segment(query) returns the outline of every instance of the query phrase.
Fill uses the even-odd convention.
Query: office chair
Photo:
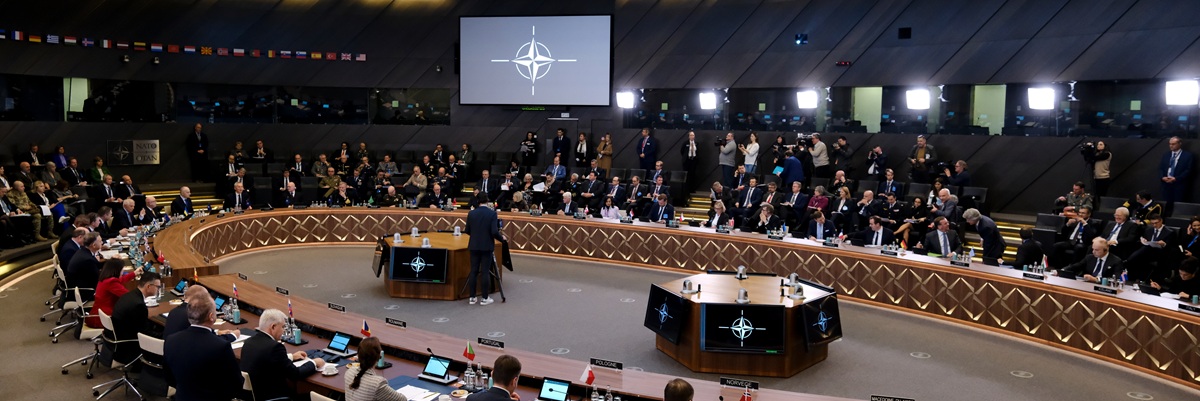
[[[254,401],[254,395],[253,388],[249,374],[244,371],[240,371],[243,378],[243,391],[250,401]]]
[[[310,391],[310,400],[313,401],[336,401],[332,398],[330,398],[320,394],[315,391]]]
[[[59,281],[59,276],[57,270],[51,270],[53,284],[52,289],[52,296],[45,301],[45,305],[50,306],[53,311],[55,305],[64,293]],[[60,263],[57,253],[59,242],[61,240],[55,240],[51,245],[51,247],[53,266],[58,267]]]
[[[62,365],[61,374],[68,374],[67,368],[72,365],[77,364],[87,365],[89,361],[99,357],[101,350],[103,329],[83,327],[77,339],[90,341],[94,344],[94,348],[93,352],[89,354]],[[92,316],[81,311],[78,315],[78,320],[82,320]],[[93,376],[90,368],[85,376],[90,380]],[[78,298],[79,289],[77,287],[74,291],[76,298]]]
[[[44,303],[49,307],[49,311],[41,316],[39,320],[43,322],[48,316],[56,313],[60,313],[60,309],[64,301],[63,298],[67,291],[67,287],[64,276],[61,271],[58,256],[54,254],[53,259],[52,280],[54,280],[54,286],[52,290],[52,296]]]
[[[117,389],[123,387],[137,395],[139,399],[143,399],[142,394],[132,383],[129,375],[130,369],[141,359],[141,355],[130,361],[123,362],[115,360],[116,350],[122,346],[133,346],[140,340],[116,340],[115,331],[111,316],[103,311],[97,311],[104,328],[104,333],[101,337],[105,346],[114,357],[108,363],[108,367],[120,370],[122,374],[120,378],[92,387],[93,395],[98,400],[103,398]],[[92,366],[99,364],[101,358],[93,358]],[[109,386],[102,394],[98,389]]]
[[[62,306],[58,312],[62,313],[56,322],[57,326],[50,331],[49,335],[52,339],[52,343],[58,343],[58,337],[67,332],[73,330],[76,326],[84,324],[81,316],[86,315],[86,310],[91,308],[92,302],[82,300],[81,295],[82,291],[94,291],[94,289],[88,288],[69,288],[65,290],[74,296],[68,298],[63,298],[61,302]],[[76,319],[71,320],[66,323],[62,323],[63,318],[72,315],[76,316]],[[66,276],[61,273],[61,268],[55,268],[60,271],[60,278]]]
[[[159,372],[165,372],[162,364],[164,349],[164,340],[153,337],[142,333],[138,333],[138,343],[143,352],[142,356],[138,360],[147,367]],[[168,384],[165,395],[168,397],[173,397],[176,389]],[[142,378],[141,383],[144,385],[147,381],[145,380],[148,370],[143,370],[140,376]]]

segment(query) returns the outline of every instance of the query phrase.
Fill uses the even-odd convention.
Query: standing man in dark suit
[[[1093,240],[1091,248],[1092,252],[1082,260],[1063,269],[1078,275],[1082,275],[1085,281],[1096,283],[1100,282],[1100,278],[1111,278],[1123,270],[1123,261],[1118,257],[1109,253],[1109,247],[1104,239],[1099,237]]]
[[[201,123],[197,123],[194,127],[193,133],[189,134],[185,142],[185,146],[188,154],[192,180],[195,182],[202,182],[207,178],[208,166],[207,162],[208,158],[209,140],[207,134],[203,132]]]
[[[884,181],[877,178],[883,178],[884,171],[887,169],[887,156],[883,151],[881,145],[876,145],[868,154],[866,162],[867,164],[867,173],[866,177],[876,177],[878,181]]]
[[[1172,260],[1178,253],[1176,245],[1176,232],[1164,226],[1161,216],[1157,215],[1150,215],[1146,220],[1150,223],[1144,228],[1140,242],[1142,246],[1138,247],[1124,263],[1128,270],[1130,280],[1137,281],[1148,279],[1161,279],[1159,272],[1151,269],[1155,267],[1164,272],[1169,271],[1163,267],[1167,264],[1166,260]],[[1155,261],[1157,266],[1151,266]]]
[[[141,354],[141,350],[137,342],[139,333],[152,334],[152,329],[148,309],[145,303],[145,298],[153,296],[157,293],[162,284],[160,276],[153,272],[143,272],[137,284],[137,291],[131,291],[120,297],[114,305],[112,319],[115,337],[117,341],[133,340],[133,342],[118,344],[114,352],[113,359],[123,363],[129,363],[133,361]]]
[[[551,148],[552,156],[557,157],[561,160],[570,160],[571,148],[571,142],[569,138],[565,137],[565,129],[561,128],[556,130],[556,136],[552,140],[552,144]]]
[[[187,315],[190,326],[185,330],[167,337],[164,344],[164,367],[170,377],[174,378],[174,385],[177,389],[174,399],[178,401],[197,401],[230,400],[238,396],[243,386],[243,380],[238,362],[228,341],[217,336],[211,328],[216,318],[215,305],[211,297],[206,295],[189,301]]]
[[[1163,155],[1159,164],[1162,198],[1166,205],[1165,216],[1173,212],[1173,206],[1176,201],[1187,202],[1187,189],[1190,183],[1190,173],[1194,163],[1194,155],[1190,152],[1182,150],[1182,140],[1178,137],[1173,137],[1168,140],[1169,152]]]
[[[515,401],[520,399],[516,394],[517,385],[520,375],[522,367],[520,362],[516,357],[505,354],[498,357],[493,364],[492,377],[494,383],[493,387],[486,390],[469,395],[465,401]]]
[[[685,184],[684,193],[689,193],[693,191],[695,186],[694,183],[696,181],[698,173],[695,170],[699,152],[699,146],[696,140],[696,135],[693,129],[688,131],[687,139],[683,144],[680,149],[683,171],[687,172],[688,178]]]
[[[653,170],[657,159],[657,143],[655,139],[651,137],[649,128],[643,128],[641,131],[641,138],[638,143],[638,155],[640,168],[647,171]]]
[[[805,177],[802,162],[797,158],[792,150],[785,151],[785,158],[782,171],[778,175],[781,179],[782,182],[786,184],[794,182],[805,182]]]
[[[299,381],[323,368],[325,363],[320,357],[296,366],[292,361],[307,359],[307,354],[303,351],[299,351],[289,356],[283,344],[279,341],[285,329],[287,316],[279,309],[267,309],[261,315],[256,333],[245,341],[241,354],[240,369],[247,373],[253,385],[253,392],[255,400],[298,399],[290,387],[288,381]]]
[[[1018,247],[1015,261],[1012,266],[1017,269],[1022,269],[1024,266],[1037,264],[1043,260],[1043,255],[1042,244],[1033,238],[1033,230],[1029,227],[1024,227],[1019,232],[1021,243]]]
[[[935,253],[947,257],[954,255],[961,254],[962,248],[962,244],[958,236],[956,231],[951,230],[949,221],[944,217],[938,216],[933,223],[937,230],[928,233],[922,243],[916,244],[930,253]]]
[[[171,206],[171,214],[180,214],[186,216],[191,216],[194,212],[191,196],[190,187],[184,186],[180,188],[180,194],[178,198],[172,201]]]
[[[995,222],[991,218],[984,216],[975,208],[970,208],[963,213],[963,217],[967,224],[974,225],[981,239],[983,251],[983,260],[985,264],[997,265],[1002,258],[1006,245]]]
[[[469,238],[469,247],[471,268],[467,283],[470,295],[469,304],[475,304],[488,305],[494,301],[490,298],[491,278],[491,271],[493,267],[495,241],[505,238],[499,229],[499,223],[497,214],[488,200],[481,197],[478,200],[479,206],[468,213],[465,230]],[[483,281],[480,289],[483,295],[483,300],[476,299],[477,281]],[[496,377],[496,382],[501,383],[500,378]]]

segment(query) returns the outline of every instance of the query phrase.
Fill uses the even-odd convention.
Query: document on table
[[[304,365],[304,364],[312,361],[312,359],[308,358],[304,358],[304,359],[293,361],[294,366],[299,367]]]
[[[431,400],[440,395],[440,393],[434,392],[421,388],[410,385],[406,385],[396,390],[401,394],[405,396],[409,401],[418,401]]]

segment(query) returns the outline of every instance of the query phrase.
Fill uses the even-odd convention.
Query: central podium
[[[415,238],[407,234],[402,235],[402,243],[393,242],[393,237],[384,237],[379,240],[377,248],[377,275],[382,273],[390,297],[445,300],[455,300],[466,298],[469,294],[464,291],[470,269],[470,253],[468,249],[469,235],[456,236],[451,233],[437,232],[429,232]],[[496,264],[496,275],[492,281],[492,287],[487,293],[495,292],[499,284],[496,278],[502,277],[503,267],[498,264],[502,259],[500,242],[495,242],[494,252]],[[422,247],[423,240],[428,238],[430,247]]]
[[[785,295],[794,293],[792,287],[783,287],[785,280],[781,277],[753,275],[741,280],[731,274],[716,273],[696,275],[660,284],[651,284],[644,325],[657,333],[656,348],[695,372],[776,377],[790,377],[826,359],[828,344],[842,336],[836,294],[833,288],[799,279],[797,284],[803,291],[804,299],[794,299]],[[738,303],[738,297],[742,289],[747,290],[749,303]],[[685,281],[690,282],[692,291],[684,291]]]

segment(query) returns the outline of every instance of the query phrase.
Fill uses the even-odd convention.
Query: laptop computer
[[[546,377],[543,382],[541,389],[536,400],[543,401],[565,401],[569,390],[570,382],[565,380],[557,379]]]
[[[1074,280],[1078,277],[1077,273],[1073,271],[1065,269],[1057,270],[1057,275],[1061,278]]]
[[[1150,295],[1156,296],[1161,294],[1161,290],[1153,287],[1147,284],[1141,284],[1137,284],[1140,291],[1145,294]]]
[[[449,384],[458,380],[458,377],[449,374],[449,368],[452,360],[434,355],[430,355],[429,359],[422,373],[416,377],[441,384]]]
[[[181,297],[183,296],[187,286],[186,280],[180,280],[174,288],[169,292],[177,297]]]

